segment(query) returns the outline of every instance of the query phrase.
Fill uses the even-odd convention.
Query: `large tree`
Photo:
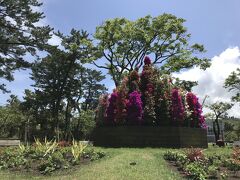
[[[104,84],[101,83],[102,80],[106,78],[104,77],[106,76],[102,75],[102,72],[95,70],[90,69],[86,69],[85,72],[85,82],[83,85],[83,97],[85,100],[83,104],[83,108],[85,111],[89,110],[93,110],[97,108],[99,96],[106,93],[107,89]]]
[[[0,63],[0,78],[3,78],[9,81],[13,81],[13,71],[17,69],[30,66],[29,62],[26,61],[24,56],[27,54],[36,55],[36,49],[43,50],[45,47],[47,42],[50,37],[50,33],[51,29],[49,26],[38,26],[39,21],[44,18],[43,13],[32,10],[36,9],[42,5],[42,3],[40,3],[36,0],[0,0]],[[0,84],[0,88],[3,92],[7,92],[7,89],[5,88],[5,84]]]
[[[165,73],[169,73],[179,71],[184,68],[190,68],[197,65],[204,69],[210,66],[209,60],[205,58],[200,58],[196,55],[205,51],[203,45],[195,44],[190,45],[189,42],[190,36],[183,24],[185,20],[170,14],[164,14],[157,17],[146,16],[135,21],[131,21],[124,18],[117,18],[105,21],[102,25],[97,27],[95,35],[96,40],[98,40],[99,57],[103,57],[106,61],[106,63],[100,62],[94,62],[95,65],[100,68],[107,69],[117,87],[124,73],[131,71],[137,67],[139,68],[143,66],[144,57],[149,54],[154,57],[152,63],[161,66],[161,70]]]
[[[16,137],[22,138],[24,133],[24,129],[26,121],[26,118],[22,112],[21,113],[20,106],[21,102],[20,101],[16,96],[12,95],[11,94],[10,98],[5,106],[0,106],[0,136],[3,137],[9,137],[11,138],[15,136]]]
[[[224,87],[229,89],[229,91],[232,91],[236,93],[232,98],[233,101],[240,102],[240,68],[237,68],[237,70],[232,72],[225,81]]]
[[[80,114],[80,103],[84,97],[85,90],[89,83],[88,83],[91,79],[95,81],[90,75],[84,64],[89,63],[93,57],[92,53],[93,49],[93,45],[91,39],[86,31],[77,31],[73,29],[68,37],[60,33],[55,34],[62,39],[62,44],[63,48],[59,49],[55,47],[49,49],[49,55],[40,61],[36,62],[32,69],[32,78],[35,82],[34,86],[38,93],[40,99],[43,104],[45,103],[51,112],[51,116],[53,124],[52,128],[59,131],[60,119],[60,115],[64,114],[64,122],[62,125],[65,136],[69,135],[70,127],[70,120],[73,116],[73,112],[78,111]],[[102,79],[101,73],[98,73],[98,78]],[[95,90],[97,94],[98,89],[95,89]],[[94,96],[90,94],[90,96]]]
[[[228,113],[226,112],[232,108],[233,104],[224,102],[216,102],[208,106],[208,107],[213,113],[211,117],[213,118],[213,129],[215,136],[215,138],[216,144],[219,139],[220,141],[220,129],[219,120],[227,116]]]

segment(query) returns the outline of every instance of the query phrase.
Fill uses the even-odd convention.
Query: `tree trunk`
[[[220,128],[218,119],[216,119],[213,123],[213,129],[215,136],[215,142],[217,143],[218,140],[220,140]]]
[[[70,120],[69,116],[70,118],[69,113],[69,108],[70,104],[69,106],[69,101],[68,99],[65,113],[65,125],[64,134],[64,138],[67,142],[68,138],[69,132],[69,125]]]

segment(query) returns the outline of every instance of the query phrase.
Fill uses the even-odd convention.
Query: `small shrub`
[[[76,164],[79,162],[80,158],[84,151],[84,150],[87,146],[87,145],[80,142],[76,142],[74,139],[72,145],[71,150],[73,158],[73,163],[77,163]]]
[[[194,180],[205,180],[207,177],[207,173],[205,169],[206,168],[203,168],[202,164],[198,162],[193,162],[187,165],[186,166],[185,170],[190,178]]]
[[[57,148],[58,144],[55,139],[54,141],[50,140],[52,141],[48,141],[46,137],[45,138],[44,142],[40,142],[40,140],[39,139],[35,139],[35,151],[36,155],[43,156],[43,157],[49,154],[55,153],[54,152]]]
[[[71,146],[71,143],[67,141],[62,140],[64,141],[59,141],[58,144],[59,147],[66,147]]]
[[[163,156],[165,160],[172,161],[176,161],[177,159],[177,153],[172,151],[166,151],[168,152],[164,153],[164,156]]]
[[[228,169],[235,172],[235,173],[240,170],[240,148],[236,147],[232,149],[234,150],[233,151],[231,155],[231,158],[225,161],[225,164]]]
[[[220,147],[224,147],[225,146],[225,142],[222,140],[217,140],[216,145]]]
[[[208,172],[209,176],[214,177],[216,177],[218,172],[218,167],[217,167],[213,165],[208,167]]]
[[[186,148],[185,153],[188,159],[192,162],[194,161],[205,160],[205,157],[203,153],[203,150],[199,148],[190,148],[188,149],[187,150]]]

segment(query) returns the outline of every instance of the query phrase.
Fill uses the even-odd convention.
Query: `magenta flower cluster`
[[[130,124],[138,124],[138,125],[142,124],[143,120],[142,118],[143,114],[143,110],[141,97],[141,93],[140,93],[137,91],[133,91],[133,92],[129,94],[129,100],[127,104],[127,122]]]
[[[171,110],[170,114],[171,112],[172,123],[175,125],[181,125],[183,123],[184,117],[184,107],[181,95],[180,94],[178,89],[172,89],[171,96]]]
[[[115,92],[113,92],[110,97],[109,100],[109,104],[106,111],[107,116],[106,119],[106,124],[112,124],[114,123],[116,119],[117,109],[117,100],[118,94]]]
[[[105,108],[102,108],[101,112],[105,110],[104,115],[98,117],[104,117],[104,124],[115,125],[122,125],[126,124],[133,125],[157,125],[170,126],[168,125],[177,126],[186,126],[206,128],[205,119],[202,113],[202,107],[197,98],[193,93],[186,91],[175,86],[170,76],[165,76],[159,77],[159,75],[152,65],[149,57],[145,57],[144,62],[145,64],[141,74],[135,70],[130,73],[110,96],[106,103],[103,104]]]
[[[147,55],[144,59],[144,64],[146,65],[150,65],[151,64],[151,60]]]
[[[193,127],[197,127],[206,128],[206,125],[204,116],[202,114],[202,107],[198,100],[198,99],[195,94],[191,93],[193,92],[188,92],[190,93],[187,93],[186,99],[189,109],[192,113],[191,114],[191,126]]]

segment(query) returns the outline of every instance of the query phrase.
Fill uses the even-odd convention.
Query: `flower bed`
[[[38,139],[32,146],[26,145],[28,146],[20,145],[17,147],[6,147],[0,149],[0,170],[6,170],[24,172],[31,173],[35,175],[41,174],[46,175],[44,174],[49,174],[55,171],[59,170],[70,169],[75,166],[84,164],[94,160],[100,159],[106,155],[102,152],[96,151],[94,149],[83,143],[74,141],[70,144],[64,142],[58,143],[55,141],[47,141],[45,138],[45,142],[40,142]]]
[[[236,180],[240,178],[240,148],[234,148],[231,155],[216,155],[218,154],[210,155],[206,155],[202,149],[196,148],[192,148],[190,149],[186,149],[183,151],[175,151],[175,150],[164,152],[164,159],[169,162],[170,167],[174,169],[179,171],[181,175],[187,176],[187,179],[201,180],[210,179],[231,179]]]
[[[96,119],[98,127],[95,130],[92,135],[92,139],[96,145],[118,147],[128,146],[131,147],[144,147],[148,146],[157,147],[207,147],[206,125],[204,116],[202,114],[202,107],[196,95],[189,91],[192,88],[188,88],[177,79],[172,78],[169,74],[165,74],[158,68],[154,67],[149,57],[145,57],[143,69],[141,73],[138,73],[139,69],[136,68],[123,78],[118,87],[109,95],[104,95],[100,97],[98,107],[96,113]]]
[[[207,143],[207,137],[205,129],[198,128],[176,127],[163,127],[141,126],[118,126],[114,127],[108,126],[110,127],[98,127],[94,130],[92,134],[91,139],[96,146],[115,147],[170,147],[174,148],[187,147],[198,147],[207,148],[208,144]]]

